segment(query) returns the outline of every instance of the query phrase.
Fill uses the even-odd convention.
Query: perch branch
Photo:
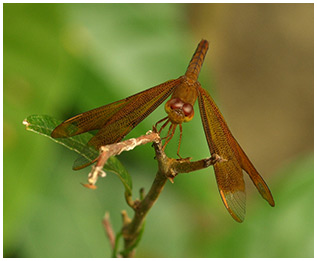
[[[133,257],[135,252],[135,247],[140,236],[146,215],[158,198],[168,179],[173,183],[173,180],[178,173],[186,173],[204,168],[205,168],[218,162],[225,161],[218,154],[214,154],[209,158],[198,161],[192,162],[188,159],[172,159],[167,157],[162,147],[161,140],[154,142],[154,146],[157,160],[158,162],[158,169],[153,183],[147,195],[138,204],[134,209],[134,216],[132,221],[123,223],[122,234],[124,241],[124,249],[121,253],[123,257]]]
[[[111,156],[120,155],[124,151],[128,151],[133,149],[137,146],[145,144],[151,142],[158,141],[160,138],[158,134],[154,132],[150,131],[144,135],[137,138],[134,138],[120,142],[103,146],[100,147],[100,151],[99,155],[97,159],[97,163],[93,166],[91,171],[88,175],[88,184],[83,184],[83,186],[93,189],[97,189],[96,184],[98,177],[105,177],[106,173],[103,170],[104,165]],[[125,195],[127,202],[129,206],[133,207],[133,203],[132,199],[130,195]]]
[[[158,198],[165,185],[167,180],[169,180],[173,183],[176,176],[180,173],[187,173],[208,167],[218,162],[226,161],[226,159],[222,159],[219,155],[215,154],[208,158],[197,161],[191,162],[190,158],[182,159],[174,159],[167,157],[162,146],[161,140],[154,126],[153,131],[149,131],[146,135],[121,142],[100,147],[100,154],[95,165],[89,174],[88,179],[88,184],[83,185],[94,189],[99,176],[103,177],[107,174],[102,170],[104,165],[111,156],[118,155],[124,151],[132,150],[136,146],[152,142],[154,147],[158,164],[158,170],[152,185],[148,193],[144,196],[144,190],[140,189],[140,200],[132,201],[132,196],[125,193],[125,197],[128,205],[134,210],[134,216],[131,220],[125,210],[121,211],[123,222],[121,233],[124,241],[124,249],[119,255],[115,253],[117,246],[116,242],[118,238],[115,237],[110,224],[109,217],[106,215],[103,221],[104,227],[110,242],[111,246],[114,251],[115,256],[130,257],[134,257],[135,249],[141,237],[143,231],[145,218],[147,214]]]

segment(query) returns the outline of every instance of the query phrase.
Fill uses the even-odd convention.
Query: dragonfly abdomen
[[[204,59],[208,50],[209,45],[208,41],[204,40],[202,40],[199,44],[192,58],[185,74],[186,76],[194,81],[197,81],[199,74],[201,68],[204,61]]]

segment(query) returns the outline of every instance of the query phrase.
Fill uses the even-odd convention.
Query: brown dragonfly
[[[205,134],[211,155],[216,153],[226,161],[218,162],[214,165],[214,169],[219,191],[225,206],[233,218],[240,223],[244,220],[245,212],[245,185],[243,177],[243,170],[248,174],[261,195],[271,206],[275,205],[271,192],[263,179],[257,171],[230,131],[224,119],[217,106],[207,91],[203,89],[197,79],[209,46],[208,41],[201,40],[192,58],[185,74],[177,79],[171,80],[129,97],[75,116],[65,121],[54,129],[51,136],[57,138],[69,137],[94,130],[100,130],[89,140],[88,145],[98,149],[103,145],[119,142],[134,128],[170,96],[171,97],[164,106],[168,116],[159,122],[165,121],[160,130],[170,123],[169,136],[164,145],[164,147],[174,134],[178,125],[182,134],[182,123],[190,121],[194,115],[193,107],[198,97],[199,108]],[[75,169],[82,169],[95,161],[75,167]],[[179,145],[177,154],[179,155]]]

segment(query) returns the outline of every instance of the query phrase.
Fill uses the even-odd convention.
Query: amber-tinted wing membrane
[[[242,169],[246,171],[254,184],[263,198],[273,207],[275,206],[275,203],[272,195],[267,185],[261,176],[257,171],[241,147],[236,140],[232,137],[234,139],[236,146],[234,149],[239,156],[238,159]]]
[[[89,141],[86,149],[89,153],[91,145],[96,149],[103,145],[111,144],[120,141],[126,135],[139,123],[158,107],[173,91],[177,85],[181,82],[181,78],[169,81],[136,94],[127,98],[101,107],[78,115],[64,122],[55,128],[51,135],[54,138],[74,136],[92,130],[99,130],[95,136]],[[89,161],[82,156],[80,156],[74,163],[73,169],[78,170],[91,164],[95,161]]]
[[[215,173],[219,191],[223,201],[228,211],[236,221],[241,222],[244,220],[245,212],[245,188],[242,170],[243,169],[247,172],[263,197],[268,201],[270,205],[274,206],[274,201],[269,189],[244,152],[229,130],[225,121],[218,108],[211,97],[203,88],[199,87],[198,90],[199,104],[200,112],[206,137],[211,154],[216,153],[228,161],[226,161],[217,163],[214,165]]]
[[[97,148],[103,145],[114,143],[119,141],[125,136],[136,126],[158,107],[161,103],[169,97],[177,85],[179,85],[182,80],[181,77],[175,80],[171,80],[127,98],[125,103],[106,123],[99,131],[89,142],[88,144]]]
[[[125,107],[136,104],[140,97],[146,97],[150,98],[146,102],[150,103],[151,100],[160,101],[157,105],[152,111],[160,104],[164,101],[159,99],[163,97],[167,98],[163,95],[169,95],[172,91],[174,87],[179,83],[179,79],[175,79],[164,83],[129,97],[104,106],[82,113],[67,120],[62,123],[56,127],[53,131],[51,135],[54,138],[62,138],[74,136],[83,133],[94,130],[98,130],[106,126],[107,122],[113,122],[113,116],[119,111]],[[137,117],[136,113],[134,113],[134,117]],[[109,142],[105,144],[111,143],[109,139]],[[119,115],[124,116],[122,113]]]
[[[50,135],[54,138],[62,138],[71,137],[83,133],[90,131],[95,130],[101,129],[110,118],[128,102],[124,99],[89,111],[82,113],[71,118],[65,121],[56,127]]]

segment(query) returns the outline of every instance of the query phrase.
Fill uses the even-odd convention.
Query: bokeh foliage
[[[120,210],[127,208],[123,195],[124,190],[118,178],[111,174],[98,182],[98,190],[92,192],[78,184],[86,180],[87,169],[77,172],[70,170],[76,155],[63,147],[37,135],[25,131],[21,121],[31,114],[47,114],[63,120],[78,113],[118,100],[183,74],[200,38],[195,37],[188,18],[191,9],[190,5],[175,4],[4,4],[4,217],[4,257],[109,257],[111,252],[101,224],[104,212],[109,210],[114,227],[117,231],[121,226]],[[262,173],[273,193],[276,203],[276,208],[270,208],[257,193],[254,187],[247,180],[247,215],[244,224],[238,224],[232,220],[222,204],[216,185],[212,168],[177,177],[174,184],[167,185],[157,203],[149,213],[143,238],[137,250],[137,257],[313,257],[313,151],[290,158],[281,159],[281,166],[273,173]],[[157,168],[152,147],[147,145],[121,155],[120,160],[132,175],[135,197],[140,187],[149,188]],[[200,159],[208,156],[208,151],[199,117],[197,112],[194,120],[184,127],[183,141],[181,149],[182,155]],[[158,120],[166,115],[161,107],[138,126],[128,137],[144,134]],[[212,75],[206,64],[201,73],[200,82],[217,100],[217,86],[212,86]],[[168,146],[167,154],[176,156],[177,138]],[[211,59],[211,52],[206,59]]]

